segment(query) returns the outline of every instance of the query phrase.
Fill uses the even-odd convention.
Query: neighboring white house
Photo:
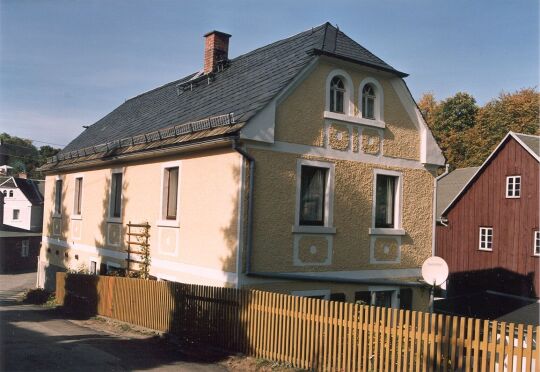
[[[23,178],[11,177],[0,184],[0,191],[4,196],[5,201],[3,218],[4,224],[32,231],[41,231],[43,218],[43,196],[36,181]]]

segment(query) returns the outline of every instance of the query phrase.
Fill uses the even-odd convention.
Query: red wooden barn
[[[449,265],[450,273],[448,284],[448,297],[490,291],[496,294],[503,293],[526,297],[539,297],[540,289],[539,265],[540,260],[539,211],[539,187],[540,137],[509,132],[481,167],[458,169],[438,179],[436,243],[436,255],[445,259]]]

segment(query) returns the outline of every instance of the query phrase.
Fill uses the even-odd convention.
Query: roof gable
[[[489,164],[493,158],[497,155],[504,146],[510,139],[514,139],[518,143],[528,152],[536,159],[536,161],[540,162],[540,158],[535,151],[527,144],[533,144],[539,141],[539,136],[535,136],[522,134],[518,134],[513,132],[509,132],[497,146],[484,162],[477,170],[474,174],[469,180],[461,189],[447,207],[441,212],[441,216],[446,215],[453,207],[465,192],[475,181],[479,177],[483,171]],[[524,137],[536,137],[536,140],[530,138],[526,143],[520,138]]]
[[[0,185],[0,187],[15,188],[19,189],[30,203],[34,205],[38,205],[43,204],[44,199],[42,195],[36,182],[32,180],[21,178],[11,177]]]
[[[321,51],[328,55],[344,58],[387,71],[392,72],[399,76],[405,76],[364,48],[329,23],[325,24],[260,48],[230,60],[228,67],[207,79],[200,80],[200,73],[195,73],[157,88],[128,100],[110,113],[92,125],[66,146],[62,153],[121,140],[173,126],[216,116],[234,113],[236,123],[247,122],[291,82],[298,73],[315,57],[316,51]],[[186,83],[195,78],[199,78],[199,84],[192,89],[178,89],[180,84]]]

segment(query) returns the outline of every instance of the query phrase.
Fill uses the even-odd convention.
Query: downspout
[[[252,242],[253,209],[253,200],[254,182],[255,160],[252,156],[240,147],[238,145],[238,140],[236,137],[233,141],[233,149],[243,156],[249,164],[249,180],[248,203],[247,219],[246,246],[245,255],[246,259],[245,274],[250,276],[251,272],[251,264]]]
[[[434,183],[433,204],[433,217],[434,215],[433,222],[432,245],[432,256],[435,256],[435,252],[436,232],[436,225],[438,218],[436,214],[437,198],[437,187],[438,181],[448,174],[449,172],[449,164],[445,164],[445,172],[434,179]],[[441,219],[441,223],[445,226],[446,226],[442,220],[442,217]]]

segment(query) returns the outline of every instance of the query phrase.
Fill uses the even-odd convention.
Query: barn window
[[[535,231],[534,234],[534,255],[536,256],[540,256],[540,231]]]
[[[482,250],[488,251],[492,251],[493,243],[493,228],[491,227],[480,227],[479,242],[479,249]]]
[[[520,198],[521,188],[521,176],[508,176],[506,179],[506,198]]]

